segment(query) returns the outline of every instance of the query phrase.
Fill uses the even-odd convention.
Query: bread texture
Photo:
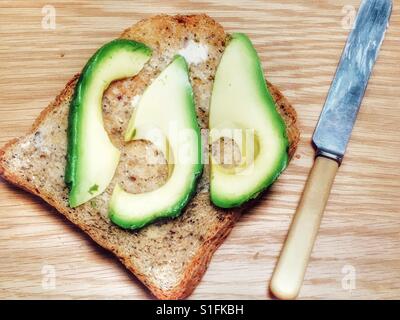
[[[42,198],[91,237],[96,243],[110,251],[159,299],[180,299],[188,296],[194,289],[204,273],[213,254],[229,233],[240,215],[241,209],[224,210],[214,207],[209,200],[208,169],[206,165],[195,195],[179,218],[161,220],[138,231],[126,231],[111,223],[107,215],[108,201],[116,183],[120,183],[127,191],[135,193],[149,191],[161,186],[167,178],[167,167],[161,154],[149,143],[142,140],[124,143],[123,134],[136,103],[137,98],[158,74],[190,40],[208,47],[208,57],[206,61],[190,65],[190,76],[193,87],[199,124],[203,128],[207,128],[209,103],[214,75],[225,46],[228,35],[220,25],[206,15],[174,16],[159,15],[139,22],[122,33],[121,38],[131,39],[144,43],[153,49],[153,56],[140,74],[135,77],[113,82],[103,96],[103,115],[105,127],[114,145],[121,149],[121,161],[112,182],[105,192],[92,200],[74,209],[68,207],[68,189],[64,182],[67,146],[67,131],[69,105],[79,75],[75,75],[57,97],[40,115],[27,135],[9,142],[0,152],[0,175],[12,183]],[[293,155],[299,140],[299,132],[296,122],[295,110],[277,88],[268,82],[269,89],[276,103],[276,107],[286,124],[290,147],[289,156]],[[160,160],[158,164],[146,164],[145,157],[150,152]]]

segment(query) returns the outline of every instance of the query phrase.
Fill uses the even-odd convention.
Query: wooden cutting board
[[[97,47],[119,35],[121,31],[143,18],[160,13],[206,13],[217,20],[229,31],[246,32],[255,43],[269,80],[280,87],[297,109],[302,136],[297,152],[290,166],[257,206],[247,212],[215,255],[206,274],[191,298],[247,298],[261,299],[270,298],[267,286],[313,159],[311,136],[322,107],[348,32],[351,20],[360,1],[216,1],[13,1],[0,1],[0,144],[24,134],[39,113],[63,87],[70,77],[79,71]],[[343,165],[339,169],[301,292],[300,299],[400,298],[400,17],[400,7],[395,4],[389,28],[370,81]],[[109,254],[101,249],[42,201],[0,180],[0,298],[152,298],[146,289]],[[45,16],[54,9],[55,25]]]

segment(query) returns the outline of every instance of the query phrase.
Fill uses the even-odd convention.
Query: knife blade
[[[377,58],[387,28],[392,6],[392,1],[386,0],[370,0],[362,2],[357,15],[352,32],[348,38],[327,97],[321,114],[313,136],[313,142],[317,149],[317,155],[323,155],[341,162],[344,155],[369,78],[374,64]]]
[[[314,133],[312,140],[316,148],[316,158],[309,175],[286,240],[274,271],[270,284],[271,292],[277,297],[283,299],[292,299],[296,298],[300,290],[308,263],[334,179],[345,153],[361,102],[364,95],[371,72],[387,29],[392,7],[392,0],[364,0],[361,4],[351,32],[348,38]]]

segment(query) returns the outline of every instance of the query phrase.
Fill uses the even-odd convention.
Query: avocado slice
[[[287,165],[288,161],[288,140],[286,136],[285,124],[276,109],[274,101],[267,88],[259,58],[250,40],[245,34],[235,33],[231,37],[222,57],[216,73],[211,100],[209,122],[211,144],[214,148],[221,139],[231,141],[233,146],[239,149],[241,158],[229,165],[214,155],[210,155],[210,190],[211,200],[217,207],[228,208],[240,206],[249,200],[257,197],[260,193],[274,182]]]
[[[70,104],[68,131],[68,142],[67,163],[65,177],[65,181],[69,188],[69,207],[76,207],[95,197],[104,191],[112,179],[119,161],[120,152],[111,142],[104,128],[101,104],[104,91],[112,81],[136,75],[150,58],[151,54],[151,49],[140,43],[123,39],[117,39],[106,44],[97,51],[86,64],[76,85],[74,95]]]
[[[177,55],[145,91],[129,122],[125,135],[125,141],[141,139],[150,141],[164,154],[169,166],[169,176],[164,185],[154,191],[137,194],[127,193],[121,186],[116,185],[109,204],[109,217],[116,224],[123,228],[130,229],[136,229],[144,226],[159,218],[167,217],[172,218],[178,216],[190,199],[195,191],[197,180],[202,171],[200,130],[197,121],[192,89],[189,79],[187,63],[182,56]]]

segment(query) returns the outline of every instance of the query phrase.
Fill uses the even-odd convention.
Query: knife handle
[[[278,298],[283,299],[295,299],[299,293],[304,277],[307,266],[320,224],[321,220],[339,164],[334,160],[322,156],[318,156],[315,161],[308,178],[299,204],[293,220],[285,243],[274,272],[270,285],[271,292]]]

